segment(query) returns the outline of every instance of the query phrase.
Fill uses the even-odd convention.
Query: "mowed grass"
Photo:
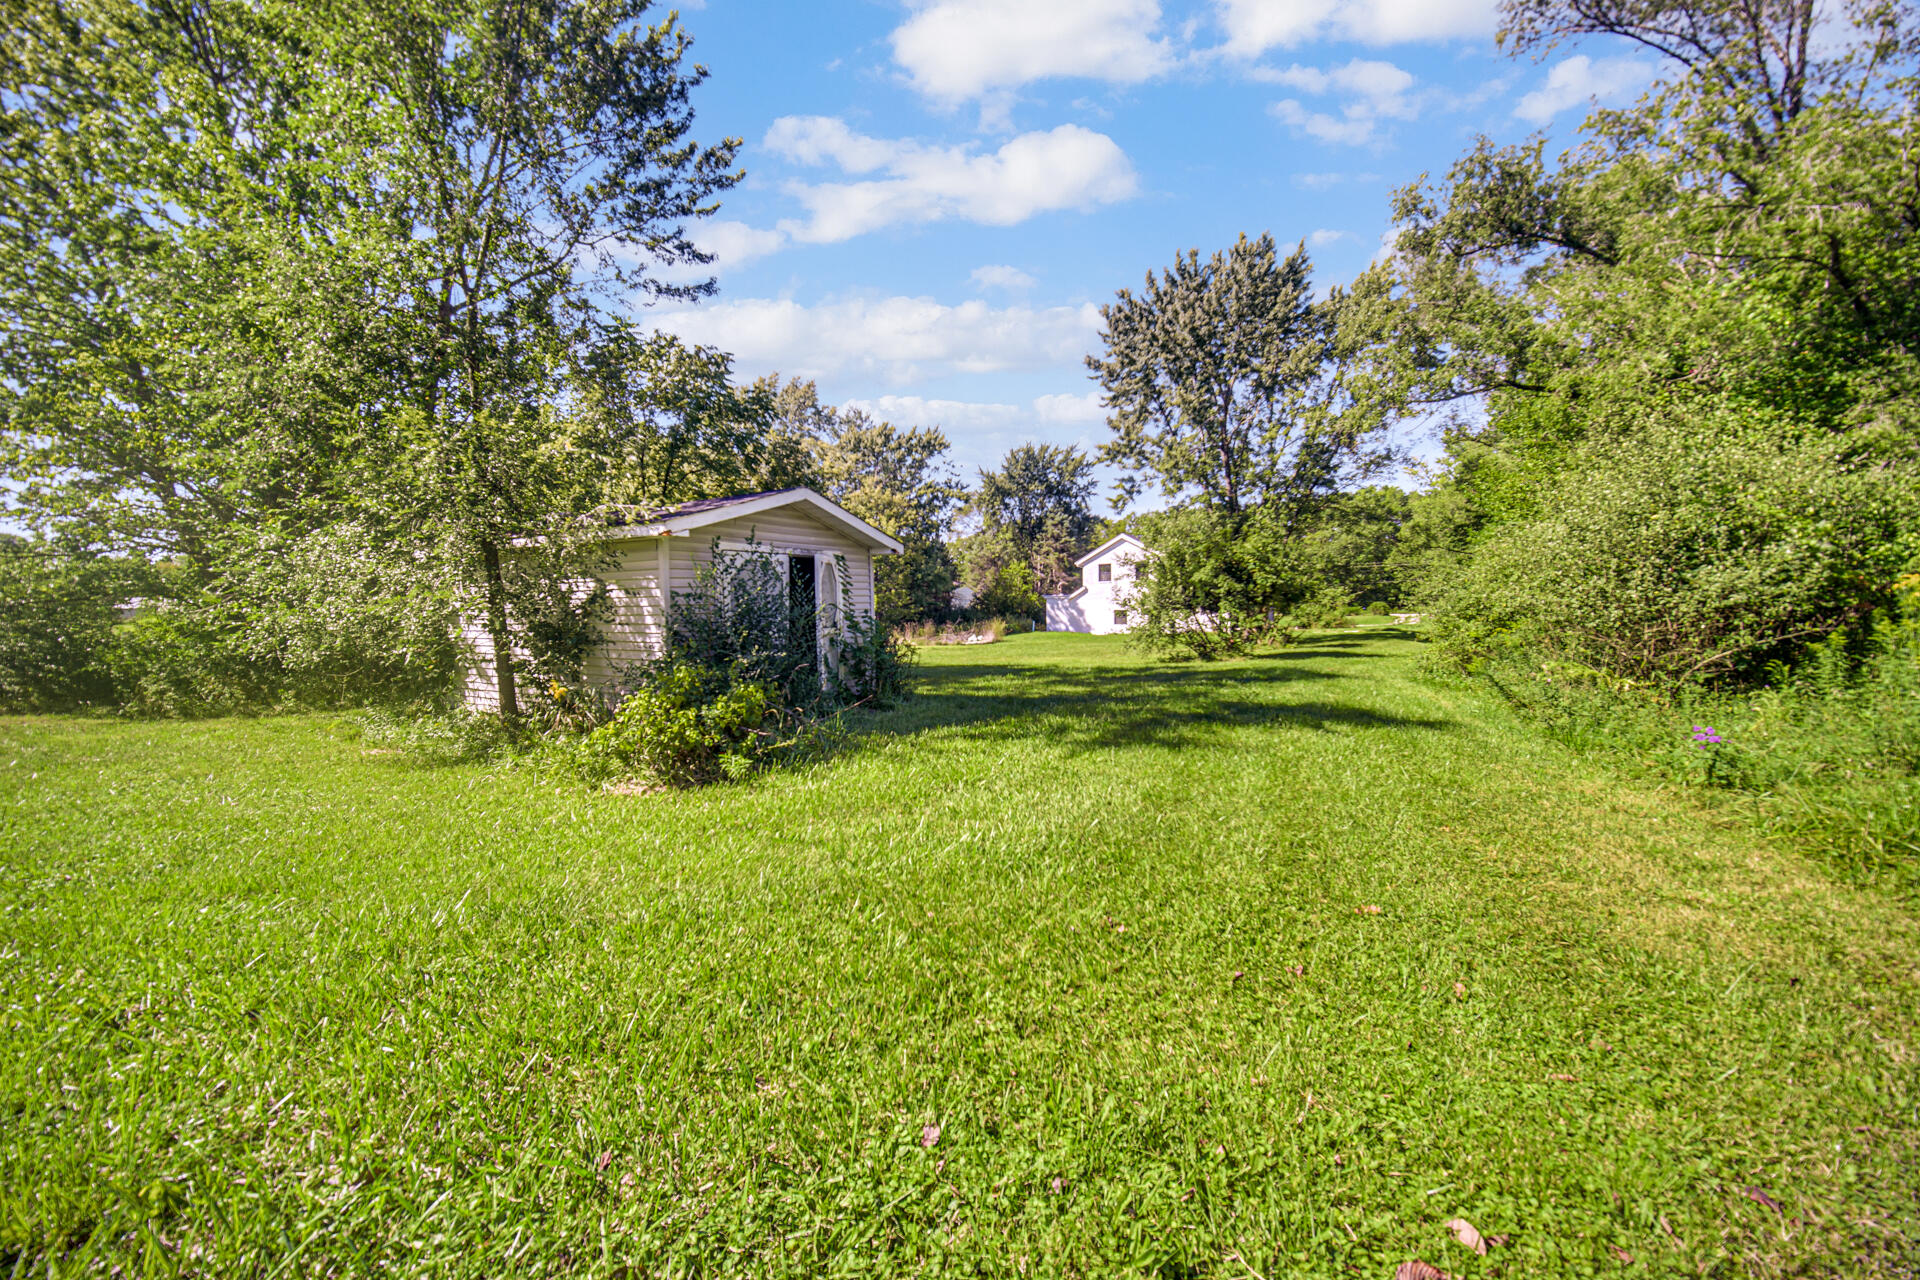
[[[1676,797],[1614,780],[1526,730],[1485,697],[1418,678],[1410,640],[1384,629],[1327,634],[1270,655],[1215,666],[1151,663],[1107,638],[1038,635],[926,653],[921,698],[863,722],[859,744],[829,762],[700,792],[623,797],[480,767],[430,767],[369,749],[339,717],[163,724],[44,718],[0,721],[1,935],[0,1274],[354,1275],[942,1275],[1386,1276],[1415,1256],[1460,1276],[1911,1274],[1920,1262],[1915,1062],[1920,930],[1896,903],[1849,888]],[[1454,1217],[1507,1240],[1479,1258],[1450,1237]]]

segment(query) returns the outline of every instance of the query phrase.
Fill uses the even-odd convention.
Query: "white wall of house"
[[[702,570],[712,563],[715,541],[725,550],[753,543],[780,555],[797,554],[814,556],[818,599],[841,603],[838,575],[844,565],[848,603],[856,615],[873,615],[873,550],[860,540],[810,515],[805,505],[794,504],[709,523],[686,532],[662,536],[619,539],[609,544],[617,563],[602,576],[611,589],[612,620],[601,628],[605,640],[584,663],[583,677],[588,684],[612,691],[624,666],[660,656],[668,629],[672,592],[690,592]],[[481,617],[463,619],[462,635],[475,657],[461,684],[465,703],[475,709],[498,710],[492,646]]]
[[[1131,534],[1122,534],[1102,545],[1076,563],[1081,573],[1081,584],[1073,593],[1046,596],[1046,623],[1048,631],[1070,631],[1094,634],[1125,633],[1132,626],[1131,597],[1137,582],[1136,571],[1149,555],[1146,546]]]

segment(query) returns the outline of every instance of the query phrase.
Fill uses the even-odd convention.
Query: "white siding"
[[[791,550],[822,556],[839,555],[845,560],[854,612],[871,616],[873,605],[871,552],[852,538],[812,518],[803,508],[795,506],[712,524],[672,538],[672,589],[681,593],[691,589],[700,570],[711,563],[714,540],[729,542],[755,541],[779,551]]]
[[[589,684],[611,689],[623,665],[657,656],[661,651],[670,609],[667,593],[661,590],[662,550],[669,568],[668,591],[691,592],[700,570],[710,563],[714,540],[757,541],[774,548],[843,558],[854,611],[870,617],[873,607],[872,553],[863,544],[815,519],[797,505],[713,524],[667,538],[631,539],[613,545],[618,563],[603,575],[612,592],[613,620],[604,627],[606,642],[588,658],[582,675]],[[498,710],[491,644],[478,609],[463,619],[461,635],[476,657],[462,682],[463,701],[475,709]]]
[[[1135,588],[1137,567],[1146,557],[1146,548],[1129,535],[1123,541],[1081,567],[1082,583],[1071,595],[1046,597],[1047,629],[1098,634],[1124,633],[1131,629],[1130,598]],[[1111,577],[1106,582],[1099,579],[1101,565],[1109,566]],[[1127,622],[1118,621],[1118,616],[1124,612],[1130,616]]]
[[[611,546],[616,562],[601,575],[609,588],[612,618],[601,626],[605,642],[586,658],[582,674],[586,683],[600,688],[613,688],[624,665],[659,655],[664,628],[663,599],[658,587],[658,550],[661,539],[626,540]],[[498,710],[497,686],[493,666],[493,648],[482,613],[478,609],[462,619],[461,636],[476,658],[462,679],[463,702],[477,709]],[[592,589],[590,580],[576,584],[577,595],[583,596]],[[517,656],[523,660],[528,656],[523,650]]]

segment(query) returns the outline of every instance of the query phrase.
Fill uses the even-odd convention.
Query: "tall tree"
[[[399,146],[405,163],[392,173],[395,225],[405,226],[410,289],[402,302],[416,328],[409,352],[419,373],[412,402],[439,441],[436,498],[457,523],[457,542],[470,550],[496,655],[510,652],[507,548],[599,495],[563,492],[583,469],[575,466],[564,485],[526,462],[531,454],[596,466],[590,450],[541,448],[555,384],[612,346],[630,348],[626,325],[599,312],[595,299],[614,289],[660,295],[709,293],[713,284],[665,285],[635,262],[706,262],[688,238],[687,221],[714,211],[714,197],[735,183],[736,139],[705,148],[692,141],[690,94],[707,72],[686,60],[691,40],[674,17],[646,26],[647,0],[525,0],[504,4],[468,0],[449,21],[419,21],[397,31],[395,71],[406,78]],[[512,662],[496,660],[502,713],[517,712]]]
[[[295,532],[357,514],[452,553],[443,566],[478,595],[497,653],[510,651],[508,545],[560,527],[596,504],[704,473],[740,438],[740,416],[711,395],[713,357],[639,341],[607,303],[632,296],[708,293],[713,283],[663,283],[652,266],[702,264],[687,230],[735,180],[736,139],[706,148],[691,140],[690,93],[705,77],[676,18],[649,23],[646,0],[405,0],[370,11],[313,0],[266,6],[31,0],[8,9],[0,68],[0,395],[8,463],[37,522],[89,526],[101,539],[213,559],[220,530],[282,524]],[[702,438],[706,467],[687,467],[686,429],[637,449],[665,414]],[[501,709],[517,709],[512,662],[499,662]]]
[[[875,569],[876,614],[886,623],[939,614],[948,608],[955,583],[954,563],[943,539],[966,496],[947,458],[948,440],[937,427],[902,429],[855,409],[836,412],[829,436],[818,444],[817,456],[827,494],[855,514],[902,541],[906,552],[879,560]]]
[[[1123,288],[1103,309],[1105,354],[1086,359],[1105,394],[1113,437],[1101,450],[1100,460],[1123,468],[1116,503],[1132,502],[1150,475],[1168,499],[1192,499],[1232,517],[1270,497],[1315,493],[1332,487],[1355,439],[1351,424],[1328,411],[1326,369],[1336,299],[1317,305],[1311,297],[1311,266],[1303,244],[1281,261],[1270,233],[1202,259],[1191,250],[1160,274],[1149,273],[1139,296]]]
[[[1075,447],[1029,443],[1010,449],[997,470],[980,472],[980,484],[969,507],[981,520],[981,549],[993,548],[985,556],[970,556],[970,585],[978,595],[1000,576],[1006,559],[1025,565],[1028,579],[1040,593],[1054,593],[1068,588],[1074,558],[1087,549],[1098,523],[1090,507],[1096,484],[1093,461]]]

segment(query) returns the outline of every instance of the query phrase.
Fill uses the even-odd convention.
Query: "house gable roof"
[[[804,506],[814,518],[878,552],[897,554],[904,549],[900,542],[808,487],[798,487],[721,498],[697,500],[657,509],[622,508],[606,513],[611,526],[605,536],[611,539],[634,537],[657,537],[687,534],[701,527],[789,506]]]
[[[1148,553],[1148,548],[1134,534],[1122,532],[1080,558],[1075,563],[1077,568],[1083,568],[1101,557],[1124,547],[1138,552],[1143,555]]]

